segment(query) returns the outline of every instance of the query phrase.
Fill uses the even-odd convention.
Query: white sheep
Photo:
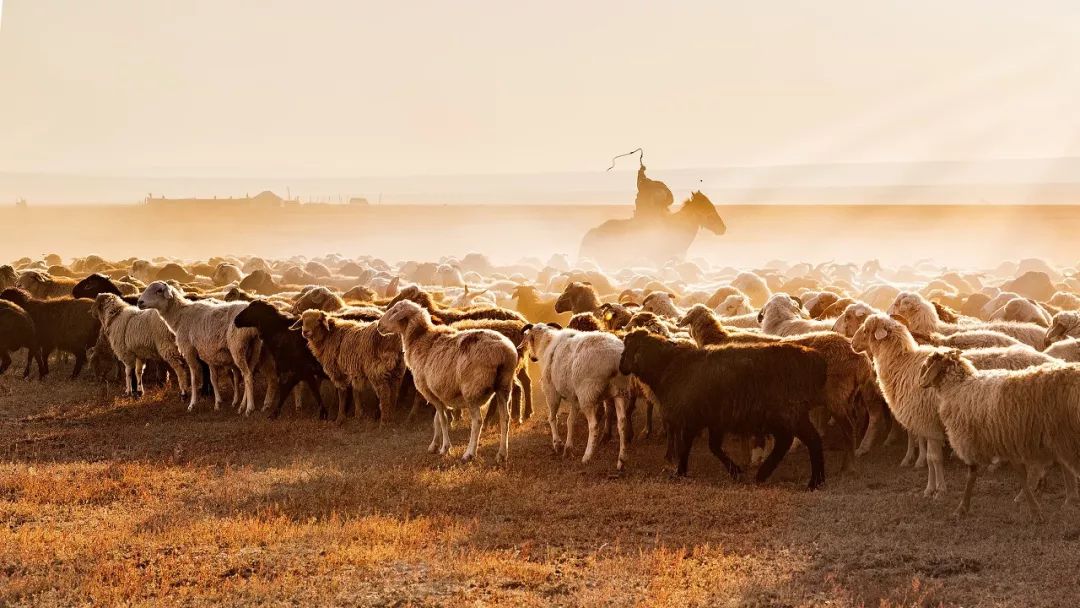
[[[752,307],[749,298],[741,294],[733,294],[726,297],[714,310],[720,318],[719,320],[724,326],[745,329],[760,329],[757,312]]]
[[[749,297],[753,306],[757,308],[763,306],[768,300],[772,294],[765,279],[752,272],[741,272],[731,281],[730,285]]]
[[[1043,519],[1033,491],[1048,467],[1058,461],[1066,470],[1066,502],[1076,498],[1076,476],[1080,474],[1080,368],[1066,365],[1048,365],[1016,371],[979,371],[957,350],[933,353],[920,368],[920,386],[932,391],[937,398],[938,412],[953,450],[969,467],[962,500],[956,511],[958,515],[967,514],[979,466],[988,465],[1000,459],[1023,464],[1026,470],[1023,494],[1036,520]]]
[[[871,355],[878,377],[878,383],[894,417],[909,433],[909,448],[902,464],[908,463],[913,455],[914,446],[912,439],[925,440],[928,469],[927,496],[939,494],[944,491],[945,483],[941,448],[944,437],[944,430],[937,416],[936,399],[918,384],[919,370],[928,356],[945,348],[918,345],[903,323],[882,313],[868,316],[852,338],[852,349]],[[971,360],[981,369],[1018,369],[1047,362],[1047,358],[1025,347],[1011,347],[1003,349],[980,349],[969,351]]]
[[[1045,334],[1045,338],[1048,343],[1053,343],[1066,338],[1080,338],[1080,312],[1076,311],[1061,311],[1054,315],[1050,325]]]
[[[772,296],[758,314],[758,318],[762,329],[765,333],[783,337],[823,331],[832,331],[835,322],[829,321],[821,321],[809,319],[807,314],[803,309],[801,300],[784,293],[777,293]]]
[[[889,308],[888,313],[903,316],[912,332],[929,335],[936,332],[948,335],[961,331],[980,329],[987,329],[1008,335],[1038,350],[1042,350],[1046,345],[1046,329],[1036,324],[1030,323],[1003,322],[981,323],[974,320],[968,323],[954,324],[941,322],[934,305],[918,294],[913,292],[901,292]]]
[[[234,318],[247,306],[247,302],[190,301],[175,288],[162,281],[156,281],[149,284],[138,300],[139,309],[156,309],[176,336],[177,346],[188,367],[191,377],[192,388],[188,411],[193,411],[198,399],[201,372],[200,359],[209,366],[214,395],[214,410],[220,409],[221,396],[218,378],[219,372],[236,366],[243,380],[243,390],[234,382],[233,405],[239,407],[247,416],[255,410],[255,368],[260,359],[261,345],[257,331],[252,328],[239,328],[234,325]],[[267,383],[266,406],[273,404],[276,398],[276,379]],[[240,405],[242,397],[247,405]]]
[[[1069,292],[1058,291],[1054,293],[1047,303],[1061,310],[1080,310],[1080,296]]]
[[[668,319],[677,319],[681,317],[684,312],[675,305],[673,294],[667,292],[655,291],[645,296],[642,305],[642,311],[651,312],[661,317]]]
[[[588,424],[588,438],[582,462],[587,462],[593,457],[598,431],[598,412],[605,399],[614,400],[619,436],[618,470],[623,470],[627,457],[627,409],[630,380],[619,372],[619,364],[624,345],[618,337],[604,332],[581,332],[571,329],[561,329],[543,324],[526,326],[524,338],[519,348],[535,362],[539,362],[542,370],[542,386],[548,406],[548,419],[552,435],[552,445],[556,453],[568,454],[572,450],[575,421],[579,412],[584,414]],[[568,402],[570,409],[568,413],[566,443],[562,447],[557,426],[559,403]]]
[[[145,361],[160,360],[169,365],[179,386],[182,399],[186,399],[189,382],[188,370],[176,344],[175,336],[157,310],[141,310],[127,304],[118,296],[108,293],[98,294],[91,310],[93,316],[101,322],[103,333],[116,357],[122,362],[125,368],[125,393],[139,396],[144,393],[143,376]],[[136,382],[133,388],[131,379],[133,371]]]
[[[1063,361],[1072,362],[1080,362],[1080,339],[1072,338],[1058,341],[1052,344],[1042,352]]]
[[[434,435],[428,451],[446,455],[450,449],[448,410],[469,409],[471,418],[470,441],[462,459],[467,462],[475,456],[481,428],[489,406],[497,408],[500,434],[497,461],[505,461],[508,454],[509,409],[512,389],[518,364],[518,355],[515,345],[503,335],[491,330],[481,329],[459,330],[446,326],[435,326],[427,310],[408,300],[403,300],[390,307],[378,322],[378,330],[383,334],[393,333],[401,335],[406,365],[412,371],[416,388],[425,399],[435,407]]]
[[[1052,319],[1050,315],[1040,306],[1030,299],[1024,298],[1013,298],[989,316],[988,321],[1011,321],[1037,324],[1045,328],[1049,327]]]

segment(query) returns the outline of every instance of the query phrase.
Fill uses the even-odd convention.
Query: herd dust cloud
[[[631,208],[617,205],[455,206],[436,205],[306,206],[290,209],[156,209],[141,205],[8,208],[0,210],[0,224],[7,227],[0,242],[0,259],[54,253],[67,257],[95,254],[114,259],[164,257],[191,260],[217,255],[308,256],[337,253],[347,256],[374,255],[392,261],[409,259],[428,260],[480,251],[501,264],[529,257],[545,260],[553,253],[565,253],[575,259],[584,232],[608,219],[628,217]],[[873,258],[895,267],[925,259],[945,267],[988,268],[1004,261],[1036,256],[1067,267],[1076,264],[1071,241],[1080,228],[1080,208],[1063,206],[877,205],[758,206],[721,204],[716,207],[729,228],[723,237],[700,232],[687,257],[707,259],[712,266],[757,267],[776,259],[792,262],[859,262]]]

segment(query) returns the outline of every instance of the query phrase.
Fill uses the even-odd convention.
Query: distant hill
[[[633,161],[624,161],[628,170],[562,173],[334,178],[123,177],[28,173],[0,173],[0,204],[23,197],[31,204],[70,203],[137,203],[149,195],[179,198],[243,197],[266,189],[306,201],[345,202],[351,197],[364,197],[373,203],[476,204],[623,204],[631,202],[634,194]],[[961,162],[863,163],[650,170],[650,176],[666,181],[679,198],[698,188],[720,203],[803,204],[911,203],[1070,204],[1080,202],[1080,158],[1026,159]]]

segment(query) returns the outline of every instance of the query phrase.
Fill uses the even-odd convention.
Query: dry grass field
[[[805,452],[792,453],[767,486],[733,484],[700,443],[687,480],[670,480],[660,438],[634,444],[630,472],[613,478],[614,452],[609,444],[589,466],[552,457],[542,415],[512,433],[510,466],[495,467],[491,432],[471,465],[426,454],[430,422],[395,422],[383,430],[356,418],[340,428],[289,412],[282,420],[242,419],[227,411],[187,414],[177,398],[157,390],[139,404],[89,380],[68,381],[62,364],[46,383],[26,382],[7,373],[0,385],[0,605],[101,605],[626,606],[924,606],[1075,606],[1080,600],[1080,525],[1076,511],[1062,508],[1061,478],[1055,475],[1044,496],[1047,524],[1031,524],[1023,508],[1011,502],[1018,485],[1015,471],[1004,469],[982,479],[970,519],[958,522],[949,517],[962,485],[961,468],[950,462],[948,498],[935,502],[921,497],[924,473],[898,468],[900,446],[876,450],[851,475],[830,477],[823,492],[803,491],[808,472]],[[459,455],[466,435],[462,426],[452,432]]]

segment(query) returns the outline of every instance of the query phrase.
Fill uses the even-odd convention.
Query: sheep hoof
[[[968,514],[968,510],[962,505],[956,508],[952,513],[952,517],[955,519],[962,519]]]
[[[507,461],[507,456],[503,452],[499,452],[496,456],[496,464],[499,465],[505,464]]]
[[[343,415],[339,415],[334,421],[336,426],[340,427],[344,425],[347,418]]]
[[[564,448],[564,443],[557,441],[553,442],[553,451],[556,456],[559,456],[562,452]]]
[[[915,461],[915,468],[924,468],[928,465],[927,464],[925,459],[919,459]]]
[[[473,454],[465,453],[461,458],[461,462],[464,463],[468,463],[472,461],[474,457],[474,455]]]
[[[187,412],[191,414],[194,410],[194,404],[189,404],[187,408]]]
[[[869,453],[870,449],[857,449],[855,453],[856,458],[857,457],[861,457],[865,456]]]
[[[428,453],[432,454],[436,453],[438,449],[437,445],[433,443],[433,444],[429,445],[428,449]]]
[[[903,459],[899,464],[900,467],[910,467],[912,463],[910,459]]]
[[[619,459],[617,462],[617,471],[620,473],[624,472],[626,467],[626,463],[623,459]]]

